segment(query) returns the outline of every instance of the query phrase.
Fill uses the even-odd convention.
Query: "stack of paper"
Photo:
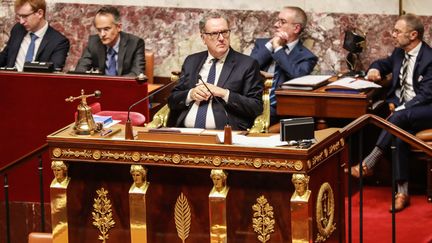
[[[308,90],[312,90],[317,88],[327,83],[328,79],[331,78],[331,75],[307,75],[301,77],[290,80],[283,83],[281,87],[284,89],[289,89]]]
[[[338,86],[344,88],[358,90],[362,90],[372,88],[381,88],[382,86],[370,81],[358,79],[347,77],[345,77],[329,84],[328,83],[329,88],[337,88]]]

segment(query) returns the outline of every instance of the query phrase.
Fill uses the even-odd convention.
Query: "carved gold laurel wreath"
[[[190,232],[191,220],[191,213],[189,205],[187,199],[182,192],[177,199],[175,206],[175,212],[174,214],[177,232],[178,235],[182,242],[185,243],[186,238],[188,238]]]
[[[98,197],[94,199],[94,203],[93,206],[94,210],[92,213],[93,220],[93,225],[97,227],[101,234],[98,239],[105,243],[109,238],[108,231],[116,224],[112,217],[111,201],[107,198],[108,191],[103,188],[96,190]]]
[[[275,222],[274,217],[273,208],[268,202],[266,198],[263,195],[257,198],[257,203],[252,206],[254,212],[252,221],[253,223],[253,227],[254,231],[258,234],[258,240],[263,243],[264,243],[270,240],[270,233],[274,232],[274,226]]]

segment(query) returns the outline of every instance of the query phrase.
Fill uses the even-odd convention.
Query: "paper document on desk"
[[[371,88],[381,88],[382,86],[373,82],[365,80],[358,79],[347,77],[345,77],[329,84],[328,85],[329,87],[334,86],[341,86],[347,88],[358,90],[366,89]]]
[[[263,137],[259,137],[240,135],[234,135],[233,133],[232,139],[233,145],[237,145],[251,147],[275,147],[288,145],[289,144],[285,141],[280,141],[280,136],[279,134],[270,136]],[[223,132],[216,134],[218,135],[218,139],[223,143],[224,139],[224,134]]]
[[[304,86],[317,87],[326,83],[328,79],[332,77],[331,75],[307,75],[305,76],[304,76],[287,81],[282,84],[284,87],[284,85],[293,86]]]

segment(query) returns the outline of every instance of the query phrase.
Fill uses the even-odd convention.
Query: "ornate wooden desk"
[[[51,201],[54,242],[113,242],[200,242],[341,242],[345,242],[343,171],[340,163],[346,159],[345,143],[337,129],[327,129],[316,132],[317,143],[306,149],[291,147],[252,147],[233,145],[141,140],[124,140],[123,125],[116,125],[121,131],[108,137],[73,135],[71,127],[64,128],[48,136],[51,157],[56,177],[51,185]],[[134,128],[135,131],[145,128]]]
[[[367,92],[363,92],[352,94],[347,93],[329,92],[325,91],[326,86],[325,86],[312,91],[288,90],[276,90],[277,108],[277,114],[281,116],[312,116],[318,118],[348,118],[355,119],[365,114],[373,112],[376,109],[383,103],[378,100],[381,96],[381,90],[371,90]]]

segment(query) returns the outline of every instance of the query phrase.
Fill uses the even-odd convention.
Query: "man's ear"
[[[418,38],[418,31],[414,31],[416,30],[412,31],[411,31],[409,35],[410,39],[410,40],[414,40]]]

